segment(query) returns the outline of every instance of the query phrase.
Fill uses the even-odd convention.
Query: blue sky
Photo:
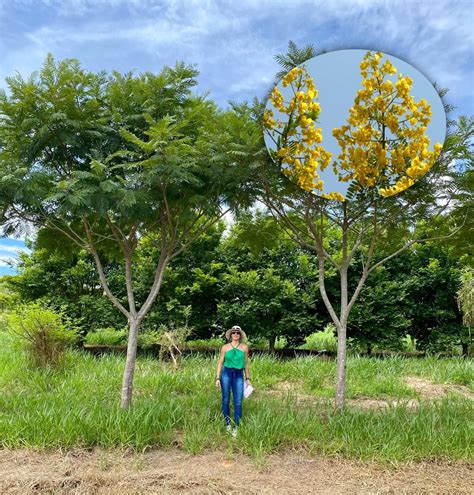
[[[418,69],[432,82],[450,89],[446,101],[458,107],[455,113],[473,115],[474,59],[474,0],[371,0],[254,1],[168,0],[6,0],[0,4],[0,88],[6,88],[5,77],[18,71],[25,76],[40,68],[47,53],[51,52],[58,58],[75,57],[90,70],[159,71],[164,64],[172,65],[178,59],[197,64],[200,73],[198,91],[203,93],[209,91],[211,97],[223,106],[230,100],[240,101],[264,96],[279,68],[274,59],[275,54],[285,52],[290,39],[301,45],[313,43],[318,51],[327,51],[354,48],[379,50],[404,60]],[[11,242],[0,238],[0,274],[11,271],[2,259],[15,256]]]

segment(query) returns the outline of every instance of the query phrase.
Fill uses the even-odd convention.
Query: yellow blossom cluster
[[[325,193],[321,194],[321,197],[326,199],[338,201],[343,202],[345,201],[345,198],[341,193],[337,192],[332,192],[330,193]]]
[[[277,147],[272,156],[282,165],[284,174],[296,181],[297,185],[308,191],[323,190],[324,184],[318,173],[318,169],[323,170],[329,165],[332,155],[321,146],[322,138],[321,129],[317,127],[316,123],[321,110],[319,104],[316,100],[318,96],[312,77],[308,74],[304,66],[293,68],[282,80],[282,87],[291,86],[293,95],[289,101],[285,101],[283,96],[278,87],[274,88],[269,99],[275,110],[289,116],[279,119],[271,109],[264,110],[263,123],[265,130]]]
[[[333,135],[338,141],[341,152],[333,166],[335,172],[341,181],[355,180],[359,187],[380,187],[379,192],[384,198],[404,191],[427,172],[434,164],[442,148],[442,144],[436,143],[432,152],[428,148],[431,140],[425,134],[427,126],[431,120],[431,107],[424,98],[417,102],[410,94],[413,83],[412,79],[399,74],[394,82],[389,77],[397,74],[397,70],[387,58],[382,65],[383,54],[379,52],[375,53],[368,51],[361,63],[362,87],[357,93],[353,107],[349,109],[347,124],[333,130]]]

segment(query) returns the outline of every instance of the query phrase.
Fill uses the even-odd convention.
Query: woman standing
[[[248,346],[241,341],[246,338],[246,333],[237,325],[226,331],[226,338],[229,342],[222,346],[217,368],[216,387],[221,388],[222,394],[222,410],[226,424],[227,431],[232,433],[233,438],[237,436],[237,427],[239,426],[242,413],[242,403],[244,388],[244,370],[246,384],[250,386],[250,377],[248,359]],[[230,415],[230,391],[232,390],[234,406],[234,420],[235,428],[232,429]]]

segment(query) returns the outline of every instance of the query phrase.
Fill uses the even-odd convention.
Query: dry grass
[[[436,384],[428,380],[418,377],[412,376],[408,376],[404,378],[408,386],[412,387],[421,397],[428,400],[442,398],[452,392],[456,392],[474,401],[474,394],[466,386],[451,384]]]
[[[141,454],[96,449],[92,451],[75,449],[64,453],[56,452],[24,450],[0,450],[0,493],[24,495],[42,493],[81,494],[132,494],[151,493],[234,494],[315,493],[328,494],[351,493],[369,494],[374,493],[447,493],[470,494],[474,485],[474,473],[471,465],[464,463],[443,464],[426,462],[396,467],[383,467],[377,464],[356,462],[338,458],[320,457],[312,458],[304,454],[288,452],[283,454],[269,456],[263,467],[258,467],[247,457],[236,455],[231,457],[215,452],[194,456],[178,450],[167,450],[151,451]]]

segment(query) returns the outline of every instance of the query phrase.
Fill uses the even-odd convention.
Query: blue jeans
[[[234,407],[234,422],[236,426],[239,426],[242,413],[242,404],[244,384],[243,375],[243,370],[239,369],[223,367],[221,375],[222,405],[222,410],[226,424],[231,425],[230,414],[230,392],[232,388]]]

